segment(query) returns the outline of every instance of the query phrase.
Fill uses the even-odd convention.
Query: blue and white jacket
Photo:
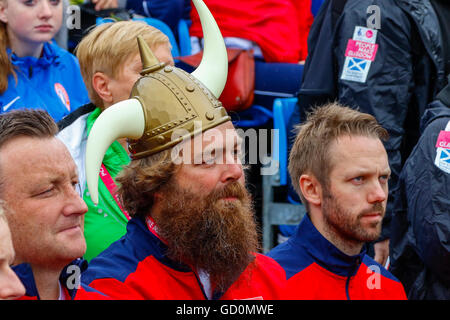
[[[27,108],[36,109],[44,109],[53,117],[55,121],[58,121],[80,106],[89,102],[88,94],[82,78],[78,61],[72,54],[53,43],[45,43],[43,49],[42,57],[38,58],[32,57],[17,57],[9,48],[7,51],[12,63],[15,68],[17,76],[17,82],[11,73],[8,78],[8,89],[2,94],[0,94],[0,113],[6,112],[15,109]]]

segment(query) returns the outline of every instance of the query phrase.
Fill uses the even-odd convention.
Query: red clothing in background
[[[261,49],[266,62],[279,62],[296,63],[307,58],[307,36],[314,17],[311,12],[311,0],[216,0],[204,0],[214,17],[224,37],[235,37],[247,39],[256,42]],[[203,34],[198,14],[192,4],[191,18],[192,22],[189,35],[202,38]]]

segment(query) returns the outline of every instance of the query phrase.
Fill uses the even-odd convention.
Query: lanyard
[[[152,217],[148,216],[146,218],[146,224],[150,232],[152,233],[165,244],[167,245],[167,241],[160,237],[158,230],[158,225],[157,227],[156,223]]]
[[[197,274],[194,270],[196,269],[191,266],[190,267],[196,278],[199,284],[203,294],[207,300],[211,300],[211,294],[207,295],[205,292],[205,287],[207,292],[211,293],[211,285],[209,281],[209,274],[208,276],[206,272],[201,272],[198,276]],[[157,238],[167,245],[167,241],[160,237],[156,223],[152,217],[148,216],[146,218],[146,224],[150,232],[154,234]]]
[[[123,209],[119,200],[117,192],[115,192],[116,186],[116,185],[110,174],[106,168],[103,163],[102,163],[99,174],[104,184],[112,196],[127,220],[130,220],[131,218],[126,210]]]

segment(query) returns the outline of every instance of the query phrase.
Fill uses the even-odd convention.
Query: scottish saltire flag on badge
[[[437,148],[436,152],[435,165],[440,169],[445,172],[450,174],[450,122],[449,120],[445,131],[441,131],[438,137],[436,144],[436,148]]]
[[[357,58],[350,57],[346,57],[342,74],[341,79],[346,80],[354,81],[363,83],[366,81],[367,75],[370,69],[371,61],[366,60]]]
[[[356,26],[354,31],[353,38],[348,40],[348,41],[345,53],[345,60],[341,78],[343,80],[348,80],[362,83],[366,82],[368,72],[369,72],[371,64],[375,59],[378,48],[378,44],[376,44],[377,30],[358,26]]]

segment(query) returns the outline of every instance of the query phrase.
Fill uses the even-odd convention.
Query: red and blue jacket
[[[167,248],[166,244],[150,231],[144,221],[140,218],[133,218],[128,222],[126,234],[90,262],[88,270],[82,274],[82,282],[97,290],[106,294],[114,299],[145,299],[168,300],[206,300],[207,296],[197,273],[187,265],[173,261],[166,256]],[[214,292],[212,299],[282,299],[286,288],[286,278],[283,269],[274,261],[270,258],[257,253],[252,263],[242,272],[234,283],[224,292]]]
[[[360,254],[352,256],[346,255],[320,234],[306,214],[294,234],[286,241],[270,251],[268,255],[274,259],[284,268],[288,280],[287,289],[287,299],[310,300],[379,300],[406,299],[406,295],[402,285],[393,275],[367,255],[363,249]]]
[[[70,297],[71,300],[108,300],[110,298],[84,284],[80,284],[80,276],[87,268],[87,260],[77,259],[66,266],[61,273],[59,280],[63,290],[65,291],[66,297]],[[13,270],[22,282],[26,290],[25,295],[17,300],[40,300],[31,266],[27,263],[23,263],[13,267]]]

